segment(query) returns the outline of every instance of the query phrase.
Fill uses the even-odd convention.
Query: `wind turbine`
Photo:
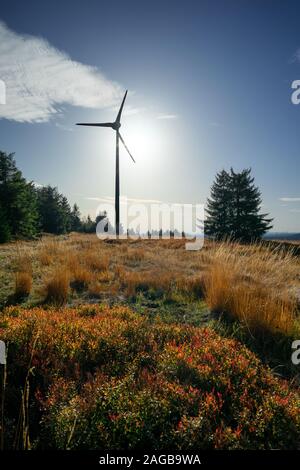
[[[114,122],[96,123],[77,123],[76,125],[84,126],[101,127],[109,127],[116,131],[116,163],[115,186],[115,216],[116,236],[119,237],[120,225],[120,188],[119,165],[119,141],[120,139],[133,162],[135,161],[119,131],[121,124],[121,116],[124,104],[127,94],[128,90],[126,90],[125,94],[115,121]]]

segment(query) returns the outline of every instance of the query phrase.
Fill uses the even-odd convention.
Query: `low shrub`
[[[223,338],[210,328],[199,328],[167,324],[136,315],[128,307],[118,306],[113,307],[93,305],[75,308],[26,309],[6,308],[0,330],[1,338],[9,343],[7,393],[5,420],[11,431],[5,442],[7,449],[12,447],[14,429],[17,423],[16,406],[28,364],[34,368],[34,375],[30,377],[29,431],[33,447],[43,449],[87,449],[158,450],[166,448],[177,450],[207,449],[294,449],[299,445],[300,422],[300,397],[298,388],[290,388],[287,381],[275,377],[251,351],[234,339]]]

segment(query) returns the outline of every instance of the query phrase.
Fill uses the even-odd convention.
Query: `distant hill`
[[[300,233],[286,232],[269,232],[271,233],[267,233],[264,237],[264,239],[269,240],[285,240],[296,241],[300,241]]]

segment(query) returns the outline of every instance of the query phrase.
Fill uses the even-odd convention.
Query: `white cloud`
[[[175,202],[165,201],[154,199],[132,198],[124,196],[120,196],[120,203],[123,204],[131,203],[150,204],[166,204],[171,206],[175,206],[182,207],[182,206],[187,203],[179,202]],[[114,203],[115,199],[116,198],[112,196],[96,197],[83,196],[81,195],[85,200],[103,202],[110,203]]]
[[[6,84],[6,104],[0,106],[0,117],[21,122],[46,122],[54,115],[61,112],[61,106],[67,104],[91,108],[101,108],[115,106],[122,97],[123,91],[120,85],[107,79],[97,68],[74,61],[64,52],[60,51],[41,38],[32,36],[19,34],[9,29],[4,23],[0,21],[0,77]]]
[[[164,120],[173,120],[178,118],[178,115],[174,114],[161,114],[157,116],[157,119]]]
[[[83,197],[83,199],[91,201],[106,201],[106,198],[92,197]]]
[[[290,209],[289,212],[294,213],[300,213],[300,209]]]
[[[128,198],[125,196],[120,196],[121,205],[122,204],[126,204],[127,202],[132,203],[130,202],[137,203],[144,203],[148,204],[155,203],[159,204],[163,202],[162,201],[153,199],[146,199],[132,198]],[[85,200],[95,201],[111,203],[114,202],[115,198],[111,196],[106,196],[102,197],[84,197]]]
[[[283,197],[279,198],[280,201],[285,202],[300,202],[300,197]]]

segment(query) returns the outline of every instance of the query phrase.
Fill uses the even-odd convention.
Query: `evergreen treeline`
[[[59,193],[57,188],[49,186],[40,188],[36,188],[32,182],[28,182],[23,176],[21,171],[17,168],[14,157],[14,154],[10,154],[0,151],[0,243],[6,242],[15,238],[34,238],[39,232],[44,232],[56,234],[61,234],[73,231],[95,231],[95,223],[89,218],[81,222],[79,209],[76,204],[71,208],[66,197]]]
[[[57,188],[49,186],[38,188],[31,182],[26,180],[16,165],[14,155],[0,151],[0,244],[17,238],[33,238],[42,232],[56,234],[63,234],[72,231],[79,231],[87,233],[95,233],[97,224],[107,214],[101,214],[93,221],[89,216],[81,221],[79,209],[76,203],[72,209],[66,197],[58,192]],[[260,214],[261,196],[259,189],[254,185],[254,179],[251,175],[251,169],[246,169],[237,174],[232,168],[229,173],[223,170],[217,174],[211,190],[211,196],[208,200],[207,209],[207,218],[205,224],[205,233],[217,239],[229,238],[246,242],[261,238],[271,227],[272,218],[268,218],[268,214]],[[147,237],[162,237],[162,231],[153,231]],[[105,232],[112,229],[110,221],[104,229]],[[128,236],[136,235],[133,229],[127,231]],[[175,232],[171,231],[169,236],[174,237]]]
[[[217,239],[229,238],[245,242],[249,242],[261,238],[266,232],[272,228],[271,222],[274,219],[268,218],[268,214],[260,214],[261,198],[261,194],[258,188],[254,184],[254,179],[251,175],[251,169],[246,169],[238,173],[231,169],[229,173],[223,170],[217,174],[211,190],[211,196],[208,200],[206,212],[207,212],[207,218],[205,222],[205,233],[212,236]]]

